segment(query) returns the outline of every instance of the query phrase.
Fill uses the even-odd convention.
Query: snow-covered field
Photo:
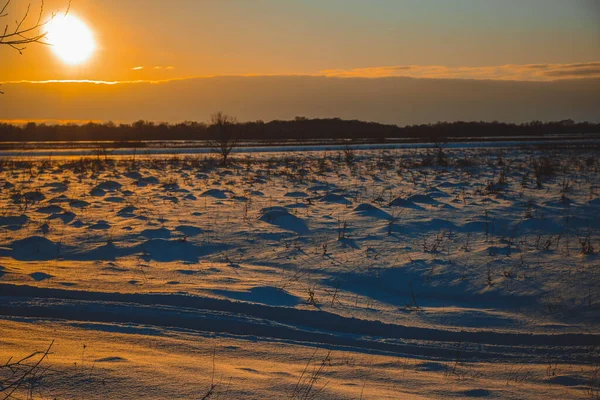
[[[211,154],[140,157],[0,158],[0,384],[12,382],[29,369],[1,367],[51,346],[49,355],[35,354],[22,365],[40,363],[13,394],[18,397],[99,399],[112,398],[368,399],[501,397],[506,398],[600,398],[600,167],[597,145],[584,147],[557,146],[545,149],[531,147],[447,149],[439,158],[435,149],[395,149],[237,154],[231,164],[223,168]]]

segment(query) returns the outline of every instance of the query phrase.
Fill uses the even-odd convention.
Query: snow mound
[[[331,190],[331,186],[329,185],[315,185],[310,187],[306,190],[313,192],[322,191],[327,191]]]
[[[0,216],[0,226],[4,227],[9,226],[17,226],[21,227],[21,226],[26,224],[29,219],[26,215],[21,215],[19,216],[12,216],[6,217]]]
[[[110,357],[106,357],[98,359],[97,359],[93,362],[102,362],[100,363],[109,362],[125,362],[128,360],[124,358],[117,356],[114,356]]]
[[[227,195],[226,191],[219,189],[213,189],[215,188],[207,190],[200,195],[202,197],[211,197],[219,199],[226,199]]]
[[[220,250],[224,247],[221,245],[216,245],[212,244],[203,246],[198,246],[188,241],[181,240],[151,239],[138,246],[142,250],[146,259],[162,262],[182,261],[197,262],[199,258]]]
[[[41,192],[37,191],[31,191],[23,194],[19,194],[19,193],[12,195],[13,200],[17,202],[26,201],[32,203],[39,202],[45,199],[45,197]]]
[[[137,207],[131,206],[126,206],[118,211],[117,214],[117,215],[122,216],[132,216],[133,214],[137,209]]]
[[[71,212],[65,211],[65,212],[57,214],[53,214],[48,217],[49,220],[58,219],[59,219],[63,221],[63,223],[67,224],[74,220],[76,216],[75,214]]]
[[[53,198],[48,201],[50,204],[63,203],[68,203],[70,200],[67,196],[63,194]]]
[[[305,234],[309,232],[308,226],[305,221],[293,215],[284,207],[275,206],[273,207],[262,208],[259,220],[275,225],[283,229],[295,232],[299,234]]]
[[[57,258],[59,246],[52,241],[44,237],[38,236],[31,236],[20,240],[13,241],[11,246],[12,248],[12,257],[17,260],[21,261],[50,260]]]
[[[333,193],[330,193],[320,198],[320,201],[323,202],[332,203],[343,204],[347,205],[352,203],[352,202],[342,195],[337,194]]]
[[[108,180],[96,185],[94,189],[97,189],[107,191],[114,191],[119,189],[123,186],[121,184],[115,181]]]
[[[451,195],[443,191],[436,187],[434,187],[430,189],[428,195],[433,198],[444,198],[451,197]]]
[[[384,219],[389,219],[391,218],[390,214],[371,204],[363,203],[354,208],[354,212],[360,215],[364,216],[377,218]]]
[[[154,229],[147,229],[143,230],[140,234],[145,237],[150,239],[159,238],[165,239],[171,237],[171,231],[164,227],[160,227],[162,228]]]
[[[415,194],[417,195],[410,196],[407,200],[413,203],[433,204],[437,203],[435,199],[434,199],[429,195]]]
[[[62,182],[54,182],[46,184],[45,183],[44,187],[48,187],[51,189],[48,191],[55,193],[61,192],[65,192],[68,188],[66,184]]]
[[[89,206],[90,204],[89,202],[82,200],[72,200],[69,204],[71,207],[76,208],[83,208]]]
[[[157,184],[160,182],[159,181],[156,177],[150,176],[146,176],[148,177],[140,177],[136,183],[138,187],[142,187],[153,184]]]
[[[55,205],[51,205],[49,206],[41,207],[36,210],[36,212],[46,214],[57,214],[62,212],[64,210],[59,206]]]
[[[143,176],[137,171],[131,171],[126,173],[123,175],[130,179],[137,180],[139,179]]]
[[[42,272],[35,272],[28,275],[35,280],[37,282],[46,280],[51,278],[55,276]]]
[[[89,226],[90,229],[99,230],[106,230],[111,228],[111,224],[104,220],[100,220],[95,223]]]
[[[175,230],[187,236],[196,236],[202,233],[202,229],[199,228],[194,226],[186,225],[180,225],[175,228]]]
[[[102,189],[97,188],[93,188],[90,192],[90,195],[96,197],[102,197],[106,195],[106,191]]]
[[[467,390],[456,393],[457,394],[461,397],[471,397],[475,398],[486,397],[492,397],[492,392],[486,389],[469,389],[471,390]]]
[[[270,286],[261,286],[257,287],[254,287],[247,291],[215,290],[212,293],[242,301],[257,303],[274,306],[294,307],[303,301],[299,298],[291,294],[285,290]]]
[[[45,199],[45,195],[38,191],[32,191],[24,194],[25,199],[32,202],[37,202],[41,201]]]
[[[305,193],[300,191],[296,191],[292,192],[289,192],[284,195],[286,197],[300,198],[304,198],[309,197],[308,194]]]
[[[600,207],[600,197],[593,199],[588,202],[588,204],[593,205],[599,205]]]
[[[416,209],[422,209],[421,207],[409,200],[399,197],[390,202],[389,205],[393,207],[400,207]]]

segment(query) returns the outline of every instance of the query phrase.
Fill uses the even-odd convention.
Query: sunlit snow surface
[[[240,154],[225,168],[209,155],[137,156],[77,158],[5,158],[0,160],[0,362],[46,348],[54,339],[53,352],[44,363],[52,367],[34,389],[35,396],[45,398],[202,398],[214,382],[213,396],[221,398],[318,398],[363,399],[440,397],[587,398],[598,390],[600,279],[600,177],[597,147],[573,148],[567,146],[543,150],[533,148],[447,149],[447,166],[428,165],[437,161],[432,149],[360,150],[349,165],[343,151]],[[536,182],[535,166],[549,163],[552,171]]]

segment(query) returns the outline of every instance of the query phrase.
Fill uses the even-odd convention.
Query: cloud
[[[579,76],[582,77],[595,77],[600,76],[600,66],[598,67],[591,67],[579,68],[564,70],[560,70],[548,71],[546,74],[547,76],[564,77],[564,76],[569,77]]]
[[[146,69],[159,70],[170,70],[174,69],[174,67],[169,65],[170,66],[155,65],[157,66],[153,66],[149,67]],[[143,66],[136,66],[132,68],[130,70],[139,71],[147,68],[145,67]]]
[[[600,77],[600,62],[590,62],[586,63],[560,64],[528,64],[520,65],[514,64],[494,66],[460,67],[434,66],[407,65],[393,66],[380,66],[364,68],[344,69],[334,69],[322,70],[319,74],[327,77],[360,78],[402,77],[423,78],[468,79],[531,81],[550,81],[560,79],[569,79],[585,77]]]
[[[600,61],[596,62],[580,63],[570,64],[570,66],[575,68],[588,67],[600,67]]]
[[[535,120],[557,120],[566,119],[598,121],[600,105],[600,79],[561,79],[537,82],[477,79],[418,79],[403,77],[390,77],[369,79],[355,78],[344,79],[321,76],[221,76],[209,78],[174,79],[159,81],[81,81],[7,82],[1,87],[6,94],[0,97],[0,120],[108,120],[129,122],[141,119],[174,122],[189,120],[207,120],[215,110],[223,110],[242,121],[253,120],[291,119],[299,115],[310,117],[336,117],[405,125],[441,121],[470,120],[494,120],[516,122]],[[473,71],[464,69],[459,73],[487,75],[498,73],[495,67]],[[532,70],[552,71],[583,70],[590,67],[579,66],[569,68],[540,68]],[[443,76],[444,70],[431,68],[428,73]]]
[[[109,85],[134,84],[157,84],[191,79],[208,78],[210,77],[179,77],[181,78],[154,79],[121,80],[117,81],[95,80],[86,79],[76,80],[28,80],[6,81],[0,82],[0,85],[5,84],[32,84],[36,85],[51,84],[66,84],[70,83],[77,84]]]

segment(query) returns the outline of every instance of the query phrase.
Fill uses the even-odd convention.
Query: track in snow
[[[179,294],[132,294],[78,291],[6,284],[0,284],[0,316],[52,319],[79,324],[92,329],[106,329],[106,324],[110,324],[111,330],[141,333],[181,330],[216,333],[265,340],[275,340],[304,345],[334,348],[345,348],[363,352],[437,359],[456,359],[458,350],[462,360],[529,362],[544,361],[550,357],[556,362],[589,362],[589,348],[600,345],[600,335],[586,334],[540,334],[504,333],[485,330],[462,332],[399,325],[345,317],[325,311],[266,306],[258,304]]]

